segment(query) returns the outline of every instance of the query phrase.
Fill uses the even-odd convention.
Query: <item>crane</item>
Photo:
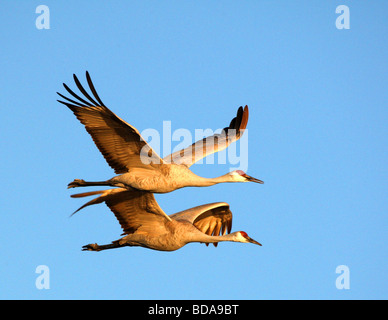
[[[198,141],[186,148],[176,152],[162,159],[141,136],[138,130],[120,118],[104,105],[97,93],[90,76],[86,70],[86,78],[93,98],[83,87],[74,73],[73,78],[79,90],[84,96],[83,98],[76,94],[64,82],[63,87],[78,101],[69,98],[57,92],[57,94],[67,101],[56,100],[68,107],[85,127],[107,162],[114,170],[117,175],[107,181],[88,182],[81,179],[76,179],[68,184],[68,188],[91,186],[110,186],[141,190],[156,193],[166,193],[184,187],[203,187],[225,182],[247,182],[264,183],[260,180],[252,177],[241,170],[235,170],[219,177],[213,178],[206,178],[196,175],[189,169],[191,165],[210,154],[226,149],[233,141],[239,140],[247,125],[249,112],[248,106],[238,108],[237,114],[228,127],[224,128],[222,133],[213,135]]]
[[[212,243],[217,246],[218,242],[229,241],[262,245],[248,236],[246,232],[242,231],[230,233],[232,225],[232,214],[227,203],[223,202],[212,203],[199,206],[170,215],[166,214],[160,207],[155,199],[154,194],[150,192],[124,188],[116,188],[105,190],[95,191],[71,195],[75,198],[97,195],[100,195],[77,209],[73,214],[90,205],[104,202],[114,214],[122,227],[124,237],[107,245],[90,244],[83,246],[83,250],[98,251],[129,246],[138,246],[161,251],[174,251],[189,243],[198,242],[207,244]]]

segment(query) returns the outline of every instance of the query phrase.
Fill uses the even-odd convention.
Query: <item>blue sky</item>
[[[387,266],[387,194],[388,46],[387,1],[115,1],[110,3],[101,1],[8,1],[1,3],[0,85],[2,172],[0,230],[1,253],[0,268],[0,299],[388,299]],[[101,98],[109,108],[141,131],[150,127],[162,132],[163,121],[171,121],[172,129],[221,128],[228,124],[240,105],[250,105],[248,174],[264,180],[265,184],[223,184],[208,188],[188,188],[157,196],[160,206],[169,214],[202,204],[218,201],[228,201],[234,214],[233,231],[244,230],[264,246],[224,242],[216,248],[191,243],[177,251],[169,253],[137,248],[125,248],[97,253],[81,251],[82,245],[95,242],[103,244],[119,238],[122,230],[108,208],[102,205],[91,207],[70,218],[70,214],[83,203],[82,199],[71,199],[67,184],[75,178],[101,181],[114,175],[82,126],[66,107],[56,102],[56,91],[64,93],[63,82],[74,88],[73,72],[84,82],[86,69],[90,73]],[[206,164],[192,166],[193,172],[206,177],[220,176],[229,170],[229,165]],[[50,8],[50,30],[37,30],[35,8],[43,3]],[[337,290],[335,269],[344,264],[350,269],[350,289]],[[350,29],[337,29],[335,8],[344,4],[350,8]],[[50,289],[38,290],[35,285],[38,265],[46,265],[50,271]]]

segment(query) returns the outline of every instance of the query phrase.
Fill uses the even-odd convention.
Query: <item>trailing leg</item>
[[[79,187],[94,186],[112,186],[111,182],[109,180],[107,181],[89,182],[87,182],[82,179],[75,179],[74,181],[68,184],[68,189],[71,188]]]
[[[120,247],[127,246],[127,244],[120,244],[118,239],[118,241],[115,241],[110,244],[104,245],[98,245],[97,243],[91,244],[86,245],[82,247],[82,251],[102,251],[102,250],[118,248]]]

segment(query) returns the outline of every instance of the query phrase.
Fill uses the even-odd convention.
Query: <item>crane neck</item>
[[[199,187],[204,186],[210,186],[221,183],[230,182],[235,182],[230,174],[226,174],[221,176],[213,178],[206,178],[198,176],[197,175],[193,182],[194,184],[193,186]]]
[[[187,242],[194,242],[209,243],[222,242],[226,241],[239,242],[236,238],[236,237],[235,233],[232,233],[220,236],[211,236],[204,233],[198,230],[198,232],[196,232],[188,234],[189,238]]]

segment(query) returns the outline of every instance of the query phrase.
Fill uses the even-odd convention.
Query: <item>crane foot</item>
[[[89,244],[82,247],[82,251],[101,251],[100,246],[96,243],[92,244]]]
[[[74,181],[68,184],[68,189],[71,188],[79,187],[85,185],[85,181],[82,179],[75,179]]]

